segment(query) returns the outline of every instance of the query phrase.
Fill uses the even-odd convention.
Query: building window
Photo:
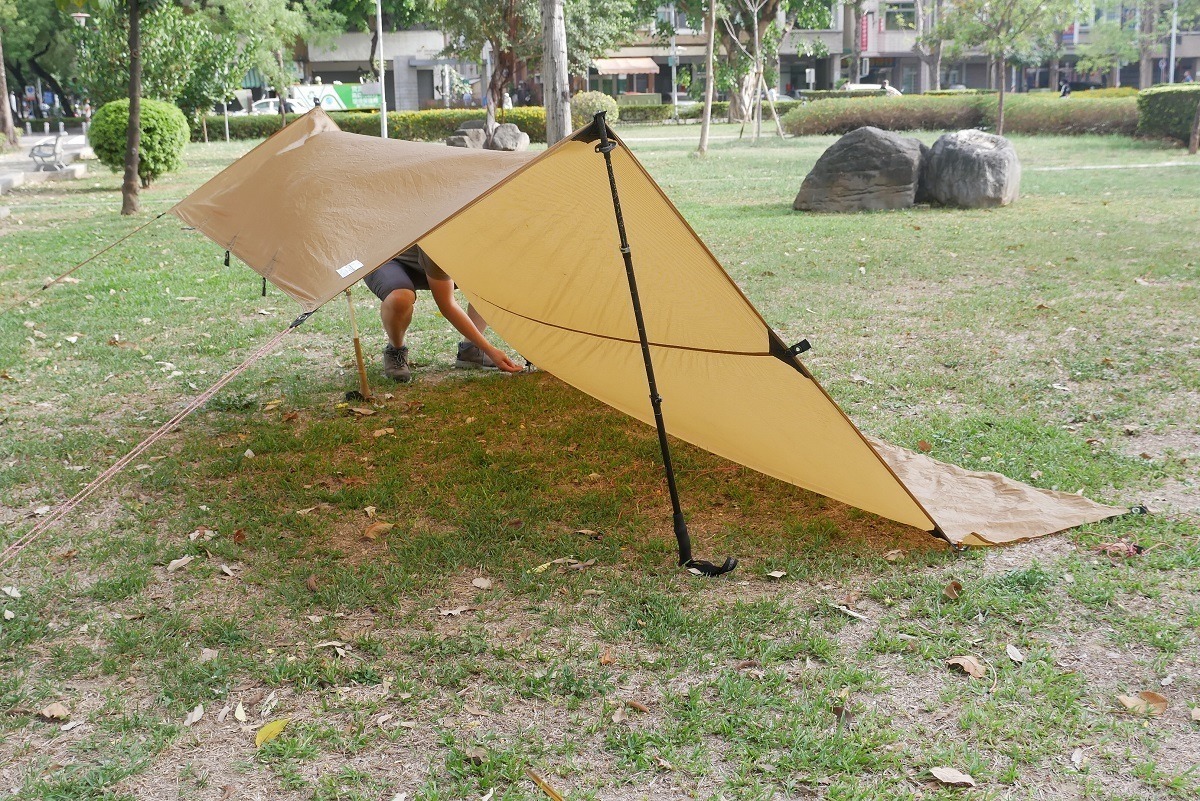
[[[914,0],[897,0],[893,2],[889,2],[884,5],[884,13],[885,29],[890,31],[911,30],[915,29],[915,23],[916,13]]]

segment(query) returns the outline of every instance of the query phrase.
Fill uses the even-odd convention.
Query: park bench
[[[30,156],[35,162],[39,170],[43,169],[56,171],[66,168],[64,157],[64,145],[67,134],[58,134],[52,142],[43,142],[36,145],[30,150]]]

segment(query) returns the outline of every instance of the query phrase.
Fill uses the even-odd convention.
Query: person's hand
[[[499,369],[509,373],[517,373],[522,372],[524,368],[517,365],[502,351],[492,346],[487,352],[487,354]]]

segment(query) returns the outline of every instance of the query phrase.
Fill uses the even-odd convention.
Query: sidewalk
[[[40,170],[29,154],[36,145],[44,143],[53,143],[57,135],[36,133],[31,136],[21,135],[17,149],[0,154],[0,196],[17,186],[44,182],[50,180],[75,180],[87,175],[87,165],[82,162],[95,157],[82,133],[68,133],[65,140],[63,161],[67,165],[64,169],[56,171]]]

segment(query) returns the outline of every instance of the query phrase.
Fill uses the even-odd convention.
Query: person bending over
[[[465,313],[454,299],[454,282],[419,247],[413,246],[386,263],[365,278],[364,283],[382,301],[380,310],[383,327],[389,340],[383,351],[383,371],[386,376],[404,384],[412,379],[404,337],[411,323],[417,290],[430,291],[441,313],[467,340],[459,343],[455,366],[461,368],[499,369],[513,374],[522,370],[503,352],[489,343],[483,334],[488,325],[470,304]]]

